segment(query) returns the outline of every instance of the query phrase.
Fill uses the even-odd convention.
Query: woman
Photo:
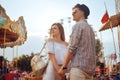
[[[58,73],[59,70],[61,65],[63,64],[63,62],[65,55],[67,47],[67,43],[65,42],[65,38],[63,26],[59,23],[55,23],[51,26],[50,33],[50,37],[46,45],[46,50],[48,54],[49,58],[49,62],[45,73],[43,77],[43,80],[61,80],[62,78]]]

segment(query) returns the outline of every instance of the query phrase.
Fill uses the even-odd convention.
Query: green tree
[[[18,58],[14,58],[13,61],[14,65],[13,63],[13,66],[18,68],[19,70],[24,71],[32,71],[31,64],[30,65],[31,60],[34,55],[34,53],[31,53],[30,57],[29,55],[23,55]]]
[[[96,39],[96,65],[99,65],[100,61],[99,62],[99,58],[103,56],[103,53],[101,52],[102,48],[102,45],[99,39]]]

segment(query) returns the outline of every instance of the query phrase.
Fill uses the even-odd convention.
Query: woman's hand
[[[63,67],[61,67],[58,72],[59,75],[63,77],[65,74],[65,70],[64,72]]]

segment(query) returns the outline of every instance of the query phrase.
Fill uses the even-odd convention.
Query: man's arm
[[[58,73],[61,75],[65,74],[64,73],[64,71],[62,70],[66,69],[67,66],[69,62],[73,56],[75,53],[76,55],[76,50],[78,47],[79,41],[81,36],[82,30],[81,26],[80,28],[81,25],[80,24],[76,24],[73,28],[72,34],[71,35],[69,44],[66,56],[62,66],[59,71]]]
[[[68,50],[64,61],[62,67],[66,67],[71,59],[73,55],[73,54]]]
[[[61,67],[66,67],[68,64],[73,55],[76,54],[76,50],[77,50],[80,38],[81,37],[82,29],[80,26],[82,25],[78,24],[80,25],[76,24],[74,27],[71,35],[72,35],[70,38],[70,40],[67,52],[65,59],[63,63],[63,66]]]
[[[63,63],[63,64],[58,73],[61,75],[64,75],[65,72],[64,71],[65,68],[67,68],[67,66],[71,59],[73,55],[68,49],[64,62]]]

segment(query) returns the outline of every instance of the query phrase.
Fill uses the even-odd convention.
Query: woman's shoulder
[[[67,46],[68,46],[68,43],[65,41],[62,43]]]
[[[55,40],[50,38],[46,40],[48,41],[46,42],[54,42]]]
[[[68,45],[68,43],[66,41],[58,42],[53,39],[50,38],[46,41],[50,42],[54,42],[66,45],[67,47]]]

